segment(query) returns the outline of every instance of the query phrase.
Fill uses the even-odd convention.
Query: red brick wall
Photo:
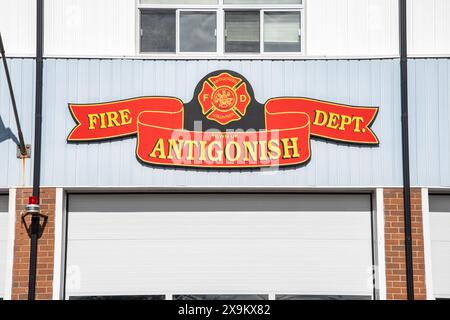
[[[385,236],[386,275],[387,299],[399,299],[403,300],[407,298],[406,279],[405,245],[404,234],[403,189],[384,189]],[[426,299],[425,273],[424,252],[423,231],[422,216],[421,193],[421,189],[412,189],[411,194],[411,212],[412,234],[413,256],[413,264],[415,299],[420,300]]]
[[[37,266],[36,299],[52,299],[52,293],[53,270],[54,252],[54,224],[55,202],[56,190],[53,188],[42,188],[40,201],[41,205],[41,212],[49,217],[48,221],[43,234],[39,241]],[[30,244],[30,239],[22,222],[21,217],[21,213],[25,211],[25,206],[28,202],[28,198],[31,194],[31,189],[17,189],[16,200],[16,217],[15,236],[14,251],[13,274],[12,300],[26,300],[28,297],[28,280],[29,266]],[[31,223],[29,218],[26,225]]]

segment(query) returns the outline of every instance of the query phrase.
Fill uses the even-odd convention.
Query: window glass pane
[[[302,0],[224,0],[224,4],[302,4]]]
[[[328,295],[330,296],[324,295],[276,295],[276,300],[371,300],[373,299],[369,296],[338,296]]]
[[[208,301],[219,300],[268,300],[268,295],[174,295],[172,300],[206,300]]]
[[[260,18],[259,11],[227,11],[225,14],[225,52],[260,52]]]
[[[180,51],[187,52],[216,52],[216,38],[215,34],[216,26],[216,12],[180,12]]]
[[[140,0],[140,4],[217,4],[218,0]]]
[[[166,296],[162,295],[151,295],[147,296],[73,296],[69,297],[69,300],[134,300],[136,301],[141,300],[164,300]]]
[[[300,12],[264,12],[264,52],[300,52],[301,48],[299,31],[300,29]]]
[[[143,10],[141,13],[141,28],[142,32],[141,37],[141,52],[175,52],[176,21],[175,10]]]

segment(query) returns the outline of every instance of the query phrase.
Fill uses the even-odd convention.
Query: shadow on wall
[[[6,128],[3,121],[1,117],[0,118],[0,143],[10,139],[17,145],[19,145],[19,143],[18,139],[13,133],[10,128]]]

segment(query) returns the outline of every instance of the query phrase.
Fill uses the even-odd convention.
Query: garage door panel
[[[450,241],[448,242],[444,242],[432,243],[432,249],[433,261],[432,265],[433,281],[435,277],[440,281],[434,281],[434,289],[435,295],[439,295],[448,296],[450,295]]]
[[[96,241],[95,246],[81,258],[68,260],[69,267],[80,266],[81,287],[72,291],[95,294],[98,287],[116,293],[131,292],[139,288],[146,294],[161,292],[172,293],[182,293],[190,287],[196,293],[214,292],[218,293],[275,292],[287,292],[291,293],[316,292],[328,293],[334,290],[338,292],[354,293],[356,287],[358,292],[367,294],[371,290],[367,286],[371,277],[371,266],[366,263],[370,260],[370,246],[356,246],[347,241],[339,241],[331,245],[327,242],[307,241],[302,242],[286,241],[253,241],[244,243],[231,240],[214,240],[209,242],[207,248],[200,248],[197,241],[186,241],[182,243],[175,240],[163,242],[124,241],[112,244],[108,241]],[[77,251],[85,249],[87,244],[77,240],[68,249]],[[136,257],[135,252],[152,252],[152,255],[142,254]],[[117,280],[118,275],[128,281],[122,282]],[[361,257],[355,266],[355,255]],[[108,254],[113,246],[114,254]],[[85,268],[91,264],[94,268]],[[345,249],[352,245],[352,250]],[[133,261],[132,266],[127,261]]]
[[[446,213],[441,212],[437,213],[433,213],[430,217],[430,225],[432,232],[431,237],[432,241],[450,241],[450,212]]]
[[[371,278],[371,266],[366,263],[370,260],[370,246],[357,246],[348,242],[337,242],[332,246],[314,241],[295,243],[287,241],[243,243],[228,241],[210,241],[211,250],[200,250],[195,242],[188,242],[181,244],[177,241],[166,243],[145,242],[135,243],[131,241],[114,245],[114,255],[98,253],[111,251],[111,244],[107,241],[99,241],[84,258],[69,261],[70,266],[81,266],[81,291],[94,294],[97,288],[104,288],[107,284],[107,291],[118,293],[129,292],[139,288],[149,293],[161,291],[183,293],[179,286],[184,283],[186,288],[199,288],[197,294],[207,291],[227,293],[264,292],[271,291],[278,292],[301,293],[316,292],[329,293],[333,291],[355,294],[355,288],[359,288],[358,292],[367,294],[371,289],[367,287]],[[88,244],[79,243],[70,247],[69,250],[82,250]],[[152,252],[151,256],[143,254],[136,258],[133,252]],[[127,281],[119,286],[118,275]],[[95,269],[83,267],[89,264],[95,266]],[[354,256],[360,257],[359,261],[355,261]],[[352,250],[346,250],[347,246],[352,246]],[[233,290],[227,292],[226,285]],[[127,261],[133,261],[132,266]]]
[[[179,212],[115,213],[111,214],[88,212],[75,212],[71,214],[71,225],[80,227],[70,228],[71,239],[152,239],[169,238],[176,239],[203,238],[208,239],[212,236],[234,237],[248,239],[263,234],[268,238],[277,238],[281,235],[291,238],[314,239],[370,239],[370,216],[365,212],[194,212]],[[353,228],[355,224],[364,228]]]
[[[285,211],[214,211],[217,206],[210,206],[209,211],[163,212],[151,211],[139,213],[131,202],[128,212],[108,212],[96,208],[108,199],[112,202],[138,199],[114,195],[100,199],[92,197],[78,199],[74,206],[69,203],[69,208],[80,210],[70,212],[67,266],[67,289],[69,296],[74,295],[199,294],[264,294],[268,293],[289,294],[359,295],[370,296],[372,291],[371,211],[361,211],[361,203],[353,207],[353,211],[339,211],[335,209],[352,198],[347,196],[320,196],[333,211],[312,210],[308,211]],[[291,196],[287,197],[270,195],[271,202],[298,201]],[[319,196],[315,195],[316,208],[306,199],[308,209],[325,208],[318,202]],[[252,194],[243,207],[248,208],[255,199]],[[370,208],[369,197],[365,196],[364,207]],[[180,201],[177,195],[173,195],[172,202]],[[333,206],[328,205],[333,199],[339,205]],[[139,204],[143,209],[145,201],[140,198]],[[147,199],[147,210],[149,206],[149,197],[141,195]],[[235,200],[236,196],[232,195],[227,200]],[[203,194],[197,201],[205,199]],[[92,200],[91,206],[86,205]]]
[[[69,212],[89,212],[95,207],[97,212],[182,212],[241,211],[254,211],[258,212],[271,211],[354,211],[366,212],[370,210],[370,194],[357,194],[353,195],[343,194],[338,195],[314,194],[262,194],[244,193],[202,194],[196,193],[194,194],[109,194],[76,194],[70,195]]]
[[[431,255],[432,265],[433,289],[435,297],[440,298],[450,298],[450,195],[430,195],[429,199],[430,211],[430,220]]]

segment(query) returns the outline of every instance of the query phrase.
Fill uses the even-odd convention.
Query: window
[[[303,54],[302,36],[303,12],[303,0],[190,0],[186,1],[178,0],[138,0],[139,26],[139,52],[145,54],[169,54],[190,55],[194,54],[209,55],[232,55],[241,54],[245,55],[266,54]]]
[[[248,52],[253,52],[260,53],[260,15],[259,11],[227,11],[225,14],[225,52],[239,52],[243,53]]]
[[[163,300],[165,299],[165,295],[158,295],[136,296],[123,296],[117,295],[119,296],[71,296],[70,295],[69,300],[130,300],[134,301],[149,300]]]
[[[141,50],[144,52],[175,52],[175,36],[176,38],[175,30],[176,22],[174,10],[144,10],[141,14],[141,25],[143,30],[145,30],[141,37]]]
[[[180,11],[180,52],[216,52],[216,12],[210,12]]]
[[[275,299],[278,300],[372,300],[372,296],[349,296],[329,295],[276,295]]]
[[[258,295],[254,294],[256,295],[175,295],[173,296],[173,300],[203,300],[210,301],[219,300],[223,301],[225,300],[229,301],[234,300],[251,300],[255,301],[260,300],[268,300],[268,295]]]

